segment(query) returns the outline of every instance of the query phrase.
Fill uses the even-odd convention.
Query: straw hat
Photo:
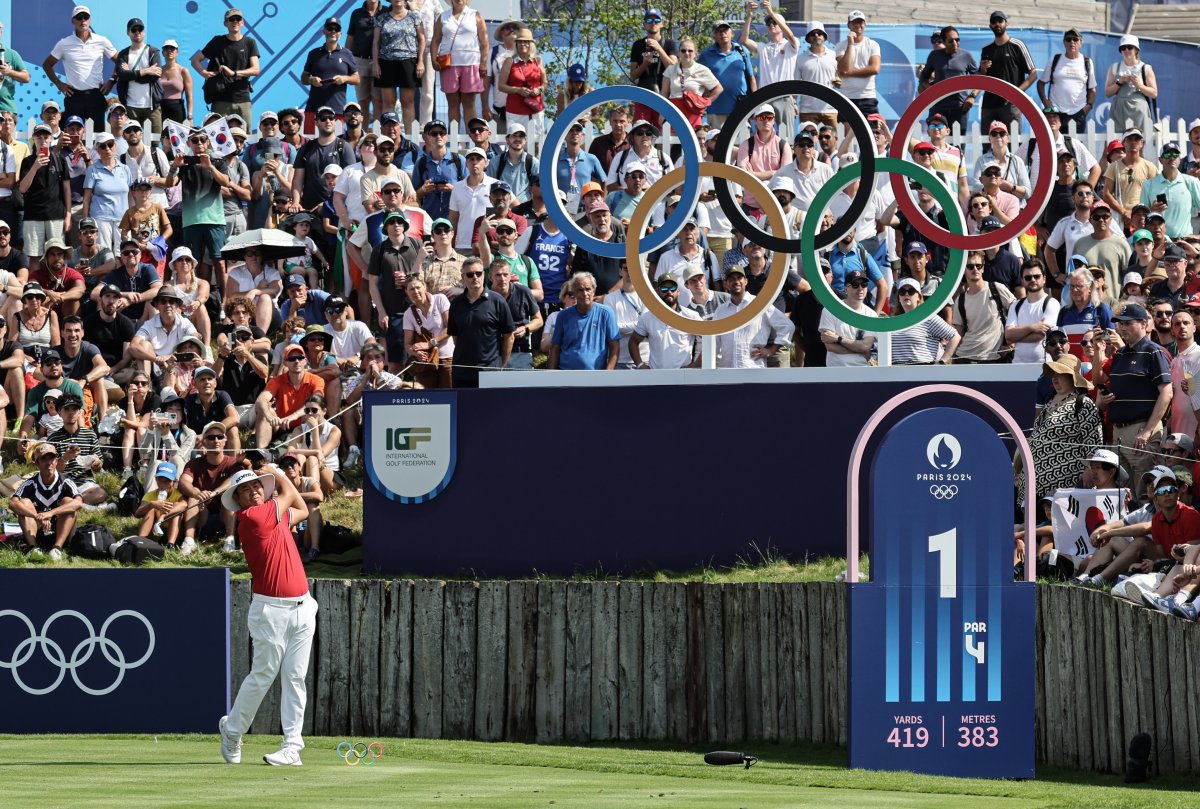
[[[1072,354],[1067,353],[1055,360],[1043,363],[1043,376],[1051,376],[1057,374],[1065,374],[1073,377],[1073,387],[1088,390],[1092,389],[1092,383],[1083,377],[1079,358]]]

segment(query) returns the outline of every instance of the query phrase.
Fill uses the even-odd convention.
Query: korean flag
[[[205,126],[204,130],[207,134],[212,145],[213,153],[220,157],[227,157],[237,151],[236,146],[227,119],[222,117]]]

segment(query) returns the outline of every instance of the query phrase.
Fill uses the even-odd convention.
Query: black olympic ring
[[[815,247],[819,249],[831,246],[853,227],[867,207],[874,189],[876,152],[874,140],[863,112],[838,90],[803,79],[772,83],[742,98],[728,117],[717,139],[715,154],[726,162],[731,162],[729,151],[735,132],[757,107],[785,96],[808,96],[824,102],[838,110],[840,123],[843,118],[849,125],[860,148],[861,178],[859,188],[846,211],[831,228],[815,235]],[[741,210],[724,178],[713,177],[714,190],[722,209],[736,229],[755,243],[774,251],[792,254],[801,253],[801,238],[790,239],[765,233]]]

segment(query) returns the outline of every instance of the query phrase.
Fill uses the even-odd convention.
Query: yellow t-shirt
[[[169,491],[166,500],[169,503],[177,503],[183,499],[182,492],[176,487]],[[142,499],[142,502],[156,502],[159,498],[160,491],[156,488],[146,492]]]

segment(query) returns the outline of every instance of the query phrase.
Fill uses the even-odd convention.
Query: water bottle
[[[155,521],[152,532],[156,536],[162,536],[164,532],[161,525],[161,521]],[[160,489],[157,498],[159,502],[165,502],[169,494],[168,491]]]

